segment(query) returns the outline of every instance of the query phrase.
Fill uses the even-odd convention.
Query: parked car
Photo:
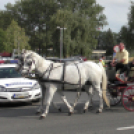
[[[7,63],[18,63],[18,60],[16,58],[10,57],[0,57],[0,64]]]
[[[22,77],[20,73],[16,71],[15,67],[16,67],[17,64],[0,64],[0,102],[22,102],[35,101],[40,100],[41,96],[42,96],[41,89],[39,83],[35,80]]]

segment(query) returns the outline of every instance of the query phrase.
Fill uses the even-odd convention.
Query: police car
[[[17,64],[0,64],[0,102],[23,102],[32,101],[36,101],[40,99],[42,94],[41,95],[41,90],[40,86],[36,80],[32,80],[27,78],[22,77],[20,73],[15,70],[15,68]]]

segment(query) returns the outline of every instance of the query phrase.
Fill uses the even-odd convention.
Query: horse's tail
[[[102,71],[102,90],[103,98],[106,103],[107,106],[110,107],[110,103],[106,95],[107,85],[107,79],[106,72],[104,68],[100,62],[99,65],[101,67]]]

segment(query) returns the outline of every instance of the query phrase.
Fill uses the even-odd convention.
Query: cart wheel
[[[111,106],[115,106],[119,104],[121,101],[121,99],[122,93],[115,87],[108,86],[107,98],[108,96],[110,103]]]
[[[122,95],[122,103],[124,108],[129,111],[133,111],[134,113],[134,85],[132,86],[130,86],[125,89]]]

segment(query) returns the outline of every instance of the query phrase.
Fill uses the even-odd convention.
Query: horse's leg
[[[97,113],[101,113],[103,109],[103,104],[102,91],[100,87],[101,86],[101,82],[96,76],[96,80],[92,81],[92,85],[93,89],[97,91],[99,96],[99,110],[98,108]]]
[[[59,90],[58,92],[61,97],[61,98],[68,108],[69,110],[69,115],[71,115],[74,111],[74,110],[70,104],[67,100],[65,95],[64,95],[62,91]]]
[[[74,102],[73,107],[72,105],[73,111],[78,102],[78,98],[79,99],[81,95],[81,91],[80,90],[82,89],[78,89]]]
[[[47,88],[45,96],[47,97],[46,100],[46,108],[42,114],[41,113],[40,119],[45,118],[47,115],[49,111],[49,108],[53,98],[53,96],[57,90],[57,89],[54,85],[50,85],[50,86],[51,87]]]
[[[91,94],[90,99],[89,107],[93,107],[93,98],[94,94],[92,86],[90,90],[89,88],[89,93]]]
[[[41,102],[39,107],[38,108],[36,112],[36,114],[38,114],[42,112],[43,112],[44,98],[45,100],[46,87],[44,85],[40,84],[42,92]]]
[[[57,105],[52,101],[52,103],[53,107],[59,111],[60,113],[61,111],[61,107]]]
[[[85,86],[85,91],[86,91],[88,95],[88,99],[89,98],[86,102],[83,110],[84,114],[87,110],[90,104],[90,106],[92,106],[91,102],[92,104],[93,91],[92,86]]]
[[[103,109],[103,104],[102,91],[100,88],[96,88],[96,89],[98,92],[100,101],[99,108],[97,111],[97,113],[101,113]]]
[[[37,109],[36,114],[38,114],[42,112],[43,112],[44,100],[45,99],[46,87],[41,84],[40,84],[42,92],[42,96],[40,105]],[[61,107],[56,105],[53,101],[52,104],[54,107],[56,109],[61,112]]]

